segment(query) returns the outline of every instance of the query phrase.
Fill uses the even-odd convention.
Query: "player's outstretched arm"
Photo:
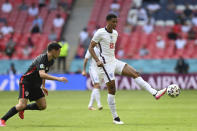
[[[91,42],[89,46],[89,51],[91,55],[97,63],[98,68],[99,67],[103,67],[103,63],[100,61],[96,55],[95,50],[94,52],[94,47],[98,44],[96,42],[92,41]]]
[[[58,77],[52,76],[46,73],[45,74],[45,70],[41,70],[40,69],[39,74],[42,79],[53,80],[59,81],[62,82],[68,82],[68,80],[64,77]]]

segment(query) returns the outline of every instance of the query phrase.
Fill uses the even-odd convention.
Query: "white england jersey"
[[[90,66],[96,66],[97,67],[96,61],[94,59],[91,55],[89,51],[90,50],[87,50],[85,56],[86,59],[90,59],[91,58]],[[96,54],[97,57],[99,57],[99,52],[97,48],[95,46],[94,50]]]
[[[96,62],[92,56],[91,55],[88,49],[85,55],[86,60],[87,59],[91,59],[89,68],[89,72],[91,80],[93,84],[97,83],[101,83],[103,79],[103,75],[99,72]],[[99,52],[97,48],[95,46],[94,50],[96,54],[97,57],[99,57]]]
[[[99,49],[100,57],[104,64],[108,62],[116,61],[115,60],[115,45],[117,40],[118,34],[119,33],[115,30],[112,31],[112,33],[110,33],[105,29],[107,28],[101,28],[97,30],[92,39],[92,41],[96,42],[97,44],[98,42],[98,46],[95,46]]]

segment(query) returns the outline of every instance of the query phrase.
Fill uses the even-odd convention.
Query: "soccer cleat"
[[[6,126],[5,121],[5,120],[0,119],[0,126],[2,127]]]
[[[102,110],[104,108],[101,106],[97,108],[99,109],[97,110]]]
[[[160,97],[164,95],[166,93],[167,89],[168,88],[165,88],[159,91],[157,91],[157,92],[154,96],[156,100],[160,99]]]
[[[22,119],[24,119],[24,110],[19,112],[19,117]]]
[[[97,109],[91,106],[87,108],[90,110],[95,110]]]
[[[117,117],[113,120],[114,125],[115,124],[121,125],[125,123],[119,119],[121,118]]]

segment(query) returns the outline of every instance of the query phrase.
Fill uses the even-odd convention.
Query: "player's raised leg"
[[[106,84],[108,88],[108,97],[107,98],[108,104],[110,108],[113,118],[113,122],[116,124],[124,124],[120,119],[118,115],[116,110],[115,97],[116,88],[115,87],[115,80],[113,80],[107,83]]]
[[[27,105],[27,102],[28,100],[24,98],[20,98],[19,101],[19,103],[15,106],[13,107],[1,118],[0,122],[0,126],[6,126],[5,122],[10,118],[16,114],[20,111],[24,110]]]
[[[165,94],[166,90],[166,88],[163,89],[159,91],[156,90],[151,87],[150,84],[143,80],[143,79],[137,71],[129,65],[127,64],[126,63],[122,71],[122,75],[127,76],[134,78],[135,82],[141,87],[145,89],[150,93],[157,99],[158,99]]]

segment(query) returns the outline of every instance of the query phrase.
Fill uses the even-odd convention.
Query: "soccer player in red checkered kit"
[[[155,97],[155,99],[158,99],[165,94],[166,90],[166,88],[162,89],[163,90],[158,91],[154,89],[145,81],[143,79],[137,71],[129,65],[115,58],[115,45],[117,40],[118,34],[118,33],[115,29],[117,25],[117,16],[113,14],[108,14],[106,18],[107,24],[105,28],[101,28],[97,30],[93,37],[89,47],[89,51],[92,56],[96,62],[100,72],[105,75],[104,76],[104,80],[108,88],[108,99],[107,97],[108,102],[113,118],[113,122],[116,124],[124,124],[120,119],[118,115],[116,110],[115,99],[115,94],[116,90],[115,83],[115,74],[119,74],[125,76],[133,77],[138,86],[143,88],[145,89]],[[100,56],[98,58],[94,50],[95,47],[99,49]]]
[[[48,91],[45,87],[45,80],[54,80],[62,82],[67,82],[67,79],[63,77],[58,77],[52,76],[46,73],[50,70],[49,69],[53,64],[55,59],[59,57],[61,46],[56,42],[51,42],[48,46],[47,53],[42,54],[35,58],[26,73],[20,78],[19,89],[19,103],[15,106],[12,107],[0,120],[0,126],[6,126],[5,122],[10,118],[16,114],[19,113],[19,117],[24,120],[24,111],[27,110],[42,110],[46,109],[46,102],[45,95],[48,95]],[[35,103],[31,104],[27,104],[29,99],[29,101],[35,101]]]

